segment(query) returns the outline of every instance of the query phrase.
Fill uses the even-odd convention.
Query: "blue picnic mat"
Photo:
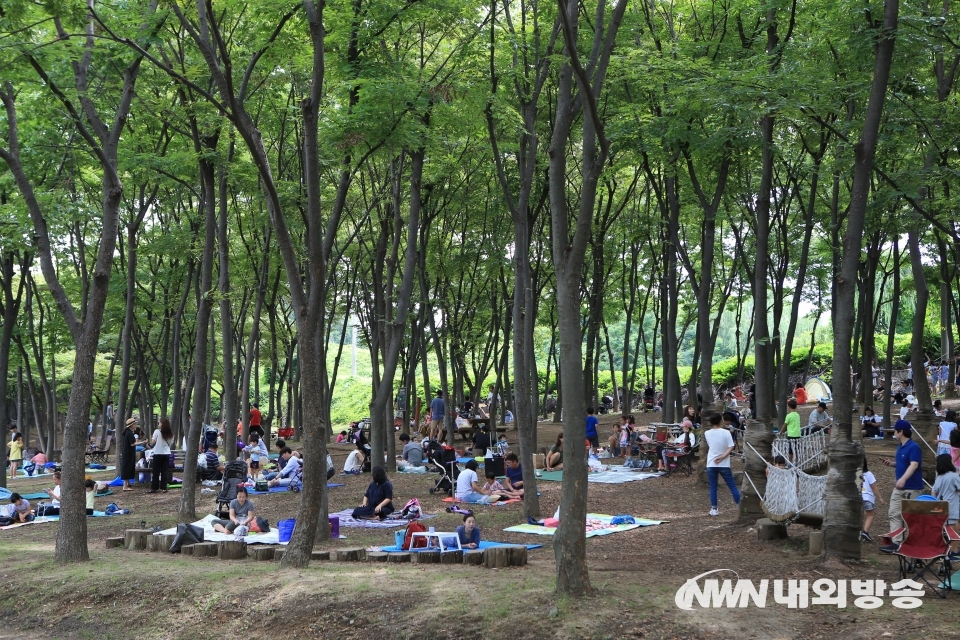
[[[247,488],[248,495],[264,495],[268,493],[288,492],[289,491],[288,487],[280,486],[274,486],[276,487],[271,487],[266,491],[257,491],[251,488]],[[336,483],[328,483],[326,487],[331,488],[346,486],[344,484]]]

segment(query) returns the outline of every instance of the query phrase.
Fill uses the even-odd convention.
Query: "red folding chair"
[[[958,539],[952,529],[946,525],[949,512],[949,504],[945,501],[919,500],[902,500],[902,517],[907,525],[880,537],[883,544],[892,544],[894,538],[903,535],[903,540],[894,554],[899,558],[899,579],[910,577],[915,580],[921,580],[943,599],[952,588],[951,578],[952,568],[949,557],[951,541]]]

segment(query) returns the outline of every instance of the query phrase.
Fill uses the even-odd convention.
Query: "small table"
[[[415,532],[411,534],[411,540],[410,549],[417,549],[415,542],[418,537],[424,538],[427,544],[427,548],[430,548],[430,538],[437,538],[437,546],[441,553],[453,550],[462,550],[458,534],[455,532]],[[444,545],[444,537],[448,538],[452,537],[456,542],[456,547]],[[424,547],[418,547],[421,549]]]

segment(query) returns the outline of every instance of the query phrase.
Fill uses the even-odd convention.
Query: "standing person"
[[[133,491],[130,482],[136,478],[136,447],[145,443],[145,441],[138,440],[135,431],[137,424],[136,418],[131,417],[126,421],[124,429],[119,442],[121,457],[121,462],[120,477],[123,482],[123,491]]]
[[[106,426],[108,433],[113,429],[114,417],[114,405],[112,400],[107,403],[105,410],[105,418]]]
[[[598,420],[596,417],[594,408],[591,406],[587,408],[586,427],[586,439],[590,442],[590,446],[595,450],[599,449]]]
[[[444,431],[445,404],[442,390],[437,390],[436,396],[430,404],[431,421],[429,427],[429,435],[432,440],[441,441],[441,435]]]
[[[939,424],[939,428],[937,440],[937,455],[951,454],[950,438],[951,432],[957,428],[957,416],[955,411],[951,409],[946,411],[944,418]]]
[[[798,441],[801,436],[801,423],[799,414],[797,410],[798,403],[796,399],[792,399],[787,402],[788,411],[785,417],[783,428],[787,435],[788,441]],[[789,448],[789,456],[791,463],[794,459],[793,444],[791,442]]]
[[[262,415],[259,409],[258,403],[253,403],[249,412],[250,419],[249,426],[249,433],[257,433],[260,438],[263,438],[265,433],[262,427]]]
[[[865,455],[863,461],[862,486],[861,493],[863,501],[864,518],[860,537],[860,541],[873,542],[869,532],[872,525],[875,513],[875,504],[878,499],[876,485],[876,478],[873,473],[868,470],[867,460]],[[879,498],[881,504],[885,504],[882,498]]]
[[[895,461],[885,458],[880,460],[886,465],[895,467],[896,484],[890,499],[888,514],[891,532],[906,527],[902,517],[902,500],[916,498],[921,492],[923,488],[923,483],[921,466],[922,462],[922,453],[919,445],[912,440],[912,426],[905,420],[898,420],[894,426],[894,437],[899,441]],[[899,548],[899,541],[904,537],[900,534],[894,538],[894,544],[882,546],[880,550],[886,553],[895,553]]]
[[[170,481],[171,475],[171,448],[174,443],[174,435],[169,420],[165,418],[160,418],[158,427],[154,432],[151,439],[153,445],[151,490],[147,493],[157,493],[158,489],[162,493],[167,493],[167,485]]]
[[[383,520],[395,510],[392,503],[393,497],[393,489],[392,484],[387,478],[386,472],[382,466],[374,466],[370,475],[372,479],[364,495],[362,503],[352,513],[352,517],[359,520]]]
[[[947,501],[949,505],[949,513],[947,523],[956,533],[958,521],[960,517],[960,478],[949,454],[937,455],[936,462],[937,477],[932,490],[932,495],[940,500]],[[950,560],[956,560],[958,542],[951,542]]]
[[[18,432],[14,432],[12,441],[10,443],[9,448],[10,476],[13,480],[16,476],[17,468],[22,465],[23,451],[23,438],[22,434]]]
[[[741,496],[734,480],[730,465],[730,455],[734,448],[734,443],[730,432],[722,427],[722,417],[718,414],[712,414],[709,419],[711,428],[703,434],[708,444],[707,465],[706,469],[710,487],[711,508],[709,516],[719,516],[717,489],[719,475],[723,478],[730,491],[736,505],[739,506]]]

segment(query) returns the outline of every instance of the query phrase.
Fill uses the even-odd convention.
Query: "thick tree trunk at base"
[[[863,449],[859,440],[855,441],[851,439],[851,425],[847,423],[834,425],[839,435],[828,445],[828,457],[830,467],[825,495],[825,517],[823,527],[824,553],[822,557],[859,558],[861,553],[859,535],[862,519],[863,500],[857,485],[847,480],[855,476],[863,461]]]
[[[772,444],[774,437],[770,425],[756,420],[748,420],[746,424],[745,441],[744,445],[745,451],[744,477],[740,485],[741,497],[739,513],[740,522],[753,521],[764,516],[760,496],[757,492],[766,493],[766,461],[771,460],[772,452]],[[758,459],[758,453],[764,460]]]

